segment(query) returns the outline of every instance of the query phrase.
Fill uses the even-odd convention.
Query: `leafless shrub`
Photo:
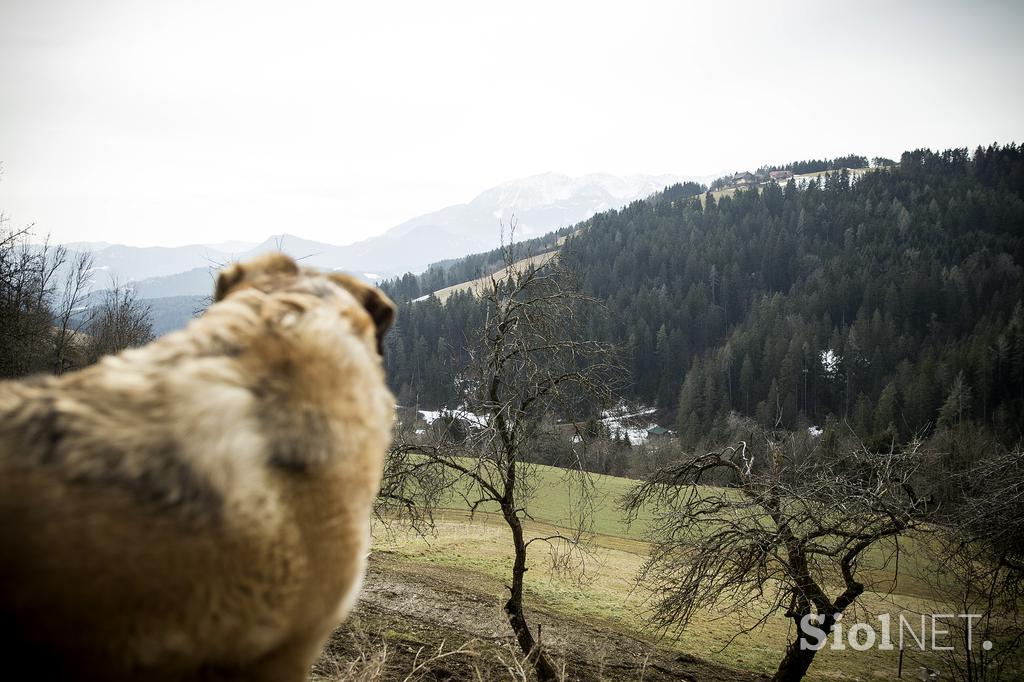
[[[91,338],[89,342],[89,357],[93,362],[105,355],[116,353],[127,348],[143,345],[154,338],[150,317],[149,307],[136,298],[135,291],[131,287],[114,281],[106,291],[102,302],[93,313],[87,329]]]
[[[32,243],[32,226],[12,229],[4,215],[0,213],[0,377],[15,377],[37,372],[51,371],[61,374],[71,363],[71,352],[80,340],[74,314],[83,301],[88,291],[91,257],[87,254],[70,254],[65,247],[50,245],[48,237],[40,244]]]

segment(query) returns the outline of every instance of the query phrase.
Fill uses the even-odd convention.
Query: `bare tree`
[[[7,217],[0,213],[0,364],[0,376],[7,377],[18,376],[37,369],[34,349],[38,349],[39,331],[45,320],[33,303],[37,298],[34,293],[33,263],[28,259],[25,244],[31,228],[11,229]]]
[[[967,470],[950,477],[950,483],[960,491],[958,497],[949,504],[935,548],[929,582],[934,592],[946,603],[954,604],[960,612],[976,616],[969,631],[965,621],[951,623],[952,634],[963,644],[944,654],[945,669],[952,679],[968,682],[1015,679],[1019,673],[1024,642],[1024,451],[1019,448],[1012,450],[999,450],[971,464]],[[978,645],[983,641],[992,643],[989,649]]]
[[[404,428],[396,436],[394,442],[385,459],[383,479],[374,509],[375,519],[389,529],[392,521],[397,519],[410,524],[419,535],[426,535],[433,526],[433,513],[449,496],[448,490],[452,479],[443,466],[438,466],[436,457],[419,456],[420,452],[437,446],[416,444],[416,438]]]
[[[13,229],[6,215],[0,211],[0,378],[15,377],[45,369],[46,340],[49,327],[48,311],[44,305],[46,296],[39,283],[48,278],[40,270],[38,251],[30,244],[32,225]],[[0,164],[0,176],[3,170]]]
[[[87,328],[90,336],[88,347],[89,360],[94,362],[104,355],[115,353],[127,348],[142,345],[153,339],[149,307],[137,299],[133,289],[115,281],[106,291],[102,302],[94,312]]]
[[[1024,494],[1024,452],[1018,445],[1017,449],[1000,451],[978,461],[967,471],[956,477],[965,495],[956,507],[955,526],[960,542],[975,542],[978,548],[989,553],[991,559],[1008,570],[1010,575],[1024,583]],[[1018,596],[1024,597],[1024,590]]]
[[[920,460],[916,444],[901,452],[875,454],[862,449],[837,457],[819,456],[796,463],[788,461],[779,445],[769,440],[759,456],[745,442],[721,451],[691,457],[655,473],[628,493],[623,505],[633,520],[643,509],[655,515],[650,535],[655,547],[639,578],[653,593],[652,621],[659,627],[679,633],[700,612],[725,607],[724,617],[736,620],[736,637],[764,624],[781,612],[797,626],[773,680],[789,682],[802,679],[813,661],[818,642],[801,626],[808,621],[827,634],[867,587],[858,571],[868,550],[874,547],[886,562],[896,558],[899,536],[924,524],[929,504],[916,495],[911,484]],[[828,588],[837,580],[842,590],[830,595]],[[718,486],[698,485],[714,481]]]
[[[48,235],[41,244],[33,243],[33,225],[12,229],[5,215],[0,211],[0,377],[15,377],[35,372],[52,371],[60,375],[69,365],[68,352],[72,345],[81,341],[77,334],[80,321],[75,316],[87,296],[92,257],[86,252],[73,254],[63,245],[51,245]]]
[[[56,279],[67,258],[67,250],[61,246],[50,246],[48,237],[42,244],[32,244],[32,226],[15,229],[10,228],[4,215],[0,213],[0,376],[13,377],[51,369],[51,352],[53,348],[53,300],[56,294]]]
[[[491,277],[482,298],[488,312],[477,343],[470,348],[471,364],[465,379],[465,413],[474,415],[472,427],[463,438],[438,437],[426,444],[397,441],[392,458],[384,488],[391,504],[415,506],[413,493],[422,495],[425,489],[444,490],[465,502],[471,512],[496,508],[509,528],[514,558],[505,612],[519,645],[541,680],[558,680],[558,672],[532,633],[524,613],[523,598],[528,551],[535,542],[546,543],[563,557],[574,556],[568,563],[578,563],[585,548],[582,542],[589,527],[588,488],[591,484],[579,457],[566,473],[567,483],[579,489],[570,529],[543,537],[528,538],[523,526],[538,483],[537,465],[530,462],[531,445],[538,437],[542,420],[552,415],[575,425],[577,415],[608,403],[612,393],[610,380],[616,373],[610,345],[581,338],[582,323],[595,302],[579,293],[570,274],[551,263],[541,267],[517,267],[511,245],[505,248],[505,268]],[[408,480],[411,475],[416,484],[404,487],[386,482]],[[574,439],[578,447],[584,447],[583,439]]]
[[[84,304],[89,293],[93,263],[93,257],[89,252],[83,251],[75,254],[65,270],[63,284],[54,312],[54,370],[57,375],[63,374],[73,364],[69,358],[70,351],[86,345],[80,330],[86,323],[85,317],[75,314],[83,312]]]

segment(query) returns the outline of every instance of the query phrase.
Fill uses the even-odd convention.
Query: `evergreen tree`
[[[680,430],[693,439],[705,438],[731,409],[767,425],[794,428],[800,415],[812,424],[825,424],[830,416],[880,435],[892,424],[901,440],[925,433],[937,423],[968,419],[989,429],[1006,445],[1024,438],[1024,161],[1022,148],[1011,145],[964,150],[906,152],[896,167],[864,173],[854,182],[842,173],[800,186],[794,183],[714,198],[697,185],[682,185],[560,232],[560,262],[578,272],[586,293],[606,303],[608,316],[586,323],[587,338],[620,342],[631,379],[624,397],[678,413]],[[459,374],[467,361],[465,338],[484,321],[479,301],[465,293],[441,303],[433,298],[400,305],[399,341],[388,341],[387,364],[393,387],[410,386],[430,408],[453,401]],[[394,285],[410,295],[488,266],[490,255],[482,254],[443,265]],[[943,411],[959,373],[969,391]],[[427,360],[416,356],[419,338],[426,343]]]
[[[970,418],[971,402],[971,390],[964,377],[964,371],[959,371],[951,387],[948,395],[939,412],[939,422],[952,426],[958,426],[966,419]]]

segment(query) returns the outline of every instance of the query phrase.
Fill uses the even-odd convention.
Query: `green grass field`
[[[643,518],[628,527],[615,501],[635,483],[627,479],[597,475],[593,477],[592,556],[581,580],[555,570],[543,545],[531,547],[530,571],[527,575],[527,604],[577,617],[582,616],[622,632],[653,640],[656,636],[645,622],[645,593],[634,580],[649,551],[643,535],[649,523]],[[382,536],[375,547],[395,553],[409,561],[453,566],[501,580],[511,571],[511,545],[502,518],[486,507],[471,517],[453,496],[450,509],[437,514],[436,535],[424,539],[404,530]],[[765,627],[739,637],[725,648],[738,629],[735,617],[726,611],[704,614],[681,635],[660,640],[660,645],[736,668],[765,673],[773,672],[791,635],[789,621],[780,614]],[[922,559],[913,541],[904,541],[901,553],[899,580],[895,580],[891,566],[878,565],[864,572],[875,591],[867,591],[858,602],[863,609],[848,615],[848,622],[873,622],[872,613],[911,614],[943,612],[919,577]],[[528,506],[533,522],[525,524],[528,532],[538,537],[568,524],[578,488],[568,484],[563,470],[540,466],[535,471],[537,486]],[[836,651],[826,648],[817,655],[810,679],[883,679],[896,677],[897,651]],[[907,650],[904,675],[922,665],[938,665],[934,655]]]

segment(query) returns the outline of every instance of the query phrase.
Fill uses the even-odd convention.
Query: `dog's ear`
[[[214,297],[214,302],[221,301],[231,292],[261,279],[277,275],[296,276],[300,270],[293,259],[282,253],[269,253],[243,263],[235,263],[221,270],[216,285]]]
[[[218,302],[224,299],[229,291],[235,288],[244,278],[244,267],[240,264],[236,263],[228,266],[221,270],[218,276],[214,296],[214,302]]]
[[[396,315],[396,306],[387,296],[377,289],[367,287],[361,301],[373,320],[376,328],[376,336],[378,352],[383,357],[383,340],[386,333],[392,326]]]
[[[351,276],[342,274],[332,274],[331,279],[351,293],[356,299],[368,312],[375,325],[378,352],[383,356],[383,340],[386,333],[391,327],[394,321],[396,313],[396,307],[389,297],[378,289],[368,285]]]

